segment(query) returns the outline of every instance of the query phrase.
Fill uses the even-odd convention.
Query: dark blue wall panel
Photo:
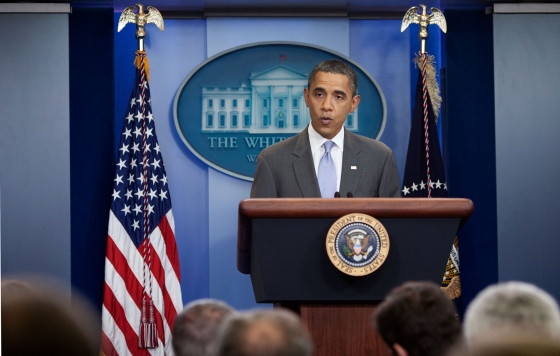
[[[494,89],[492,15],[485,15],[484,10],[446,10],[445,14],[449,28],[445,37],[446,57],[446,115],[447,127],[446,138],[447,150],[446,155],[449,192],[451,197],[463,197],[471,199],[476,207],[474,213],[459,235],[460,272],[463,291],[463,310],[479,291],[488,285],[498,281],[497,244],[496,173],[494,103]]]
[[[113,13],[113,22],[114,28],[113,32],[114,50],[114,56],[113,60],[114,70],[114,117],[115,121],[114,126],[114,154],[115,160],[118,155],[118,145],[120,141],[122,129],[134,81],[135,71],[135,66],[133,65],[135,58],[135,52],[138,47],[138,43],[135,37],[136,26],[131,22],[120,31],[122,32],[117,32],[118,22],[121,13]],[[148,35],[145,40],[146,46],[150,40]]]
[[[103,298],[105,249],[107,240],[108,220],[113,179],[115,170],[114,157],[113,115],[114,111],[113,22],[113,8],[74,8],[69,18],[70,62],[70,148],[71,170],[71,279],[73,287],[84,294],[100,312]]]

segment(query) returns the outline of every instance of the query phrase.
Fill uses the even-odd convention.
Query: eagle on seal
[[[347,234],[346,233],[344,237],[345,237],[347,245],[350,249],[351,251],[349,255],[348,256],[350,257],[356,255],[362,255],[364,256],[368,254],[367,249],[371,235],[369,234],[368,234],[364,237],[362,242],[360,238],[353,238]]]

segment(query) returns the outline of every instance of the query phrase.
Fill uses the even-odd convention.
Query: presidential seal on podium
[[[330,227],[326,240],[326,248],[329,258],[335,267],[344,273],[353,276],[364,276],[374,272],[384,263],[388,255],[390,245],[388,233],[384,226],[376,219],[366,214],[354,213],[343,216]]]

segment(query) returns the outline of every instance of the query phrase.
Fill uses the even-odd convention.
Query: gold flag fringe
[[[451,299],[455,299],[461,296],[462,292],[460,280],[460,275],[458,267],[450,256],[449,256],[442,282],[440,283],[442,284],[441,288],[447,296]],[[455,237],[453,242],[454,248],[458,251],[459,248],[458,239],[459,238]]]
[[[145,51],[136,51],[136,55],[134,63],[137,69],[141,69],[142,67],[142,60],[144,63],[144,67],[146,78],[149,83],[150,79],[150,71],[148,59]]]
[[[426,55],[426,83],[430,98],[435,118],[436,124],[439,116],[439,112],[442,102],[442,98],[440,92],[439,86],[437,80],[437,75],[435,67],[435,57],[432,55]],[[421,55],[417,54],[413,61],[416,67],[422,70],[422,65],[423,61]]]
[[[451,281],[446,287],[440,287],[445,294],[451,299],[455,299],[461,296],[461,289],[460,276],[455,276]]]

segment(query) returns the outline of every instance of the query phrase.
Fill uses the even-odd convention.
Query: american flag
[[[182,308],[179,261],[174,231],[174,222],[167,178],[155,130],[151,104],[149,85],[147,79],[147,58],[144,52],[137,51],[136,56],[136,72],[135,81],[123,127],[118,156],[110,211],[105,269],[104,299],[102,313],[102,353],[106,355],[172,355],[171,334],[174,318]]]

